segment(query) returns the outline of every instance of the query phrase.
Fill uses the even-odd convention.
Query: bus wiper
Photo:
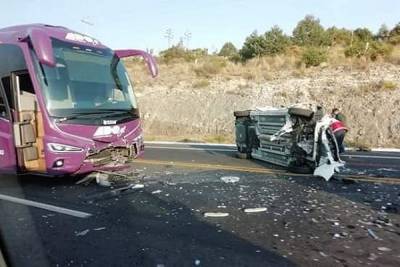
[[[101,117],[108,117],[116,115],[120,115],[131,112],[130,110],[116,109],[110,109],[108,110],[100,110],[88,112],[76,112],[69,116],[53,116],[58,119],[56,120],[59,122],[65,122],[65,121],[77,119],[86,117],[90,117],[93,115],[104,114],[108,114],[104,116]]]
[[[91,112],[79,112],[71,113],[74,115],[64,116],[52,116],[56,118],[58,122],[62,122],[70,120],[78,119],[84,117],[95,115],[109,113],[105,111],[93,111]]]

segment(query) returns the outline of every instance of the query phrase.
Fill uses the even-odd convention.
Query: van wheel
[[[237,117],[249,117],[250,115],[250,110],[245,110],[243,111],[234,111],[234,116]]]
[[[288,171],[299,174],[312,174],[314,171],[314,169],[307,165],[304,165],[300,166],[288,166]]]
[[[245,153],[237,152],[236,154],[237,158],[242,159],[249,159],[251,158],[251,154],[249,153]]]

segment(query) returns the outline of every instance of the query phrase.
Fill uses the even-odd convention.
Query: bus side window
[[[6,76],[1,79],[1,82],[3,86],[7,99],[11,109],[13,109],[13,103],[11,91],[11,80],[10,76]]]
[[[0,116],[1,118],[5,118],[8,119],[7,109],[6,102],[5,102],[2,94],[0,92]]]
[[[18,74],[19,78],[20,86],[21,93],[26,92],[34,95],[35,94],[33,86],[29,73]]]

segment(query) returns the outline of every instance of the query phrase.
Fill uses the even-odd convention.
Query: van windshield
[[[61,118],[69,118],[77,117],[81,114],[91,114],[98,117],[110,112],[121,111],[136,117],[138,113],[136,101],[133,89],[124,65],[113,53],[110,49],[99,49],[91,47],[72,44],[55,39],[52,40],[54,54],[56,62],[56,67],[50,67],[44,64],[39,64],[40,69],[38,75],[42,81],[43,89],[42,91],[50,116]],[[93,116],[87,118],[92,120]]]

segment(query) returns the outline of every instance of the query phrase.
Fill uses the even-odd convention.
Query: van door
[[[17,163],[14,144],[13,131],[12,122],[12,118],[7,99],[5,93],[4,88],[0,82],[0,173],[15,173],[17,169]]]
[[[39,109],[36,96],[29,72],[25,70],[12,73],[11,77],[15,103],[17,121],[13,124],[14,130],[15,143],[17,151],[19,166],[22,170],[41,172],[46,171],[43,144],[43,136],[44,136],[42,115]]]

